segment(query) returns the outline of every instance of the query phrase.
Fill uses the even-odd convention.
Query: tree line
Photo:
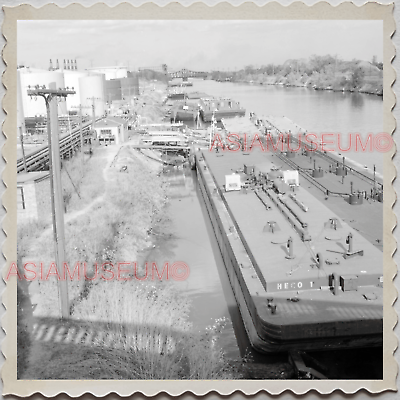
[[[370,85],[374,86],[374,90],[382,83],[383,71],[383,62],[377,62],[376,55],[370,62],[354,59],[350,61],[346,61],[341,59],[336,56],[328,55],[320,56],[314,55],[307,59],[292,59],[288,60],[282,64],[277,64],[271,63],[257,67],[253,65],[248,65],[237,71],[212,71],[210,75],[210,79],[225,81],[241,82],[245,81],[249,82],[273,84],[280,83],[297,86],[305,86],[309,85],[324,88],[335,87],[348,90],[358,90],[366,85]]]

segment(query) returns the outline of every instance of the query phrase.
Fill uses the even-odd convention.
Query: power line
[[[51,193],[52,214],[56,261],[58,268],[62,268],[65,261],[65,245],[64,222],[64,208],[62,192],[61,173],[60,147],[59,142],[58,109],[57,98],[65,98],[70,94],[75,94],[76,92],[67,88],[63,88],[56,89],[56,82],[50,82],[48,90],[45,86],[41,87],[38,85],[32,90],[28,85],[28,95],[36,97],[40,96],[44,98],[46,104],[47,116],[47,124],[49,155],[49,162]],[[60,308],[62,318],[68,318],[70,314],[69,311],[68,288],[66,278],[58,280]]]

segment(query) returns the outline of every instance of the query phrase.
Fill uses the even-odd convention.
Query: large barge
[[[383,263],[382,244],[383,230],[382,185],[360,171],[338,163],[330,170],[332,162],[321,154],[307,154],[302,150],[295,154],[280,151],[264,152],[258,149],[251,151],[230,151],[226,148],[218,151],[203,150],[196,153],[196,166],[199,185],[215,235],[248,336],[253,347],[260,352],[278,352],[296,350],[323,350],[356,347],[381,346],[383,341]]]
[[[240,103],[233,100],[229,98],[217,98],[211,97],[209,98],[201,98],[199,102],[201,116],[204,122],[211,122],[213,118],[218,122],[225,118],[240,117],[244,117],[246,110],[240,106]]]
[[[171,120],[178,121],[196,121],[200,117],[199,108],[198,104],[195,102],[190,102],[186,101],[183,103],[177,103],[171,110],[171,117],[170,115]]]

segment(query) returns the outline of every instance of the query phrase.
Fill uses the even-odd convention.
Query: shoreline
[[[296,88],[304,88],[321,91],[348,93],[355,93],[373,95],[383,97],[383,92],[376,92],[365,90],[361,90],[362,88],[358,90],[352,89],[344,89],[326,88],[310,84],[288,84],[281,82],[275,81],[277,82],[263,82],[244,80],[239,80],[235,81],[232,80],[228,81],[218,81],[221,83],[229,82],[232,83],[242,83],[250,85],[268,86],[272,86]],[[218,82],[217,80],[214,81]]]

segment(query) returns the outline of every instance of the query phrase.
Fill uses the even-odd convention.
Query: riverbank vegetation
[[[244,82],[262,84],[311,87],[318,90],[352,91],[373,94],[382,95],[383,91],[383,64],[377,61],[375,56],[371,62],[358,60],[345,61],[331,55],[319,56],[314,55],[308,59],[291,59],[282,64],[275,64],[271,63],[257,68],[251,65],[247,66],[241,70],[232,72],[224,71],[213,71],[211,75],[212,79],[221,81]]]
[[[145,80],[141,80],[140,83],[141,89],[143,92],[141,96],[135,102],[133,108],[133,112],[140,116],[140,123],[144,124],[147,123],[160,123],[165,114],[165,110],[163,109],[162,104],[166,97],[166,92],[167,84],[162,81],[154,81],[150,82]]]
[[[24,378],[29,379],[210,379],[234,379],[240,377],[238,367],[225,361],[222,353],[215,345],[215,336],[218,332],[211,329],[202,335],[194,334],[188,321],[189,304],[174,289],[170,284],[164,283],[127,282],[123,284],[113,281],[100,283],[76,308],[71,321],[67,323],[54,322],[56,332],[61,328],[74,332],[70,341],[66,343],[56,343],[50,340],[35,342]],[[76,337],[82,337],[82,341],[76,344]],[[49,323],[49,319],[43,319],[43,323]]]
[[[215,342],[219,333],[217,325],[200,335],[193,331],[189,319],[190,302],[171,282],[157,279],[140,281],[130,274],[124,275],[128,280],[83,279],[67,279],[70,304],[70,319],[61,321],[59,311],[58,288],[56,269],[50,270],[54,255],[53,232],[50,224],[33,224],[18,226],[19,240],[18,254],[19,268],[26,259],[38,266],[42,263],[45,279],[31,283],[38,285],[39,295],[33,318],[29,306],[18,313],[18,351],[23,358],[18,358],[18,376],[23,379],[233,379],[241,377],[240,363],[227,362]],[[139,251],[152,246],[151,230],[167,230],[166,215],[163,211],[168,202],[164,180],[157,167],[129,146],[96,147],[93,155],[85,164],[85,176],[81,175],[81,160],[79,156],[65,162],[63,170],[64,198],[68,207],[65,216],[66,260],[72,273],[77,262],[87,264],[87,277],[93,278],[95,273],[94,264],[109,263],[106,269],[110,274],[118,262],[135,262]],[[19,294],[19,304],[24,302],[27,292]],[[143,272],[139,265],[138,275],[142,276]],[[34,333],[28,332],[35,325]]]

